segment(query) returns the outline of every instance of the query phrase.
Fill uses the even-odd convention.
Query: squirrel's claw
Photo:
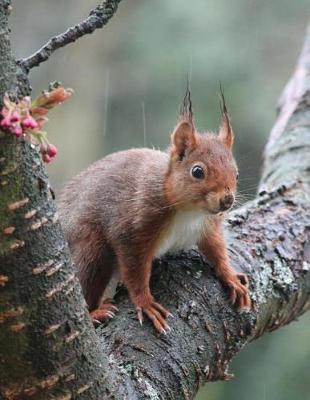
[[[106,313],[108,317],[113,318],[115,317],[115,313],[111,311],[107,311],[107,313]]]
[[[136,308],[137,312],[137,316],[141,326],[142,326],[143,322],[143,315],[141,307],[138,307]]]
[[[239,309],[250,308],[251,306],[251,300],[248,293],[248,287],[249,283],[248,279],[246,275],[242,273],[238,273],[226,283],[230,290],[230,296],[232,303],[237,305]]]
[[[233,305],[236,303],[237,297],[236,291],[234,287],[231,287],[230,291],[230,295],[231,301]]]
[[[109,318],[111,318],[111,319],[115,317],[115,312],[113,311],[118,311],[117,307],[109,303],[103,303],[96,309],[90,312],[90,315],[92,319],[95,326],[96,326],[102,322]]]
[[[100,321],[96,319],[92,319],[92,320],[94,327],[98,327],[101,323]]]
[[[171,329],[168,325],[166,321],[166,318],[170,315],[171,315],[169,311],[168,311],[158,303],[152,301],[149,305],[141,307],[136,307],[137,311],[138,319],[141,325],[142,325],[143,319],[143,313],[151,320],[153,324],[157,331],[166,335],[168,331],[172,330]]]
[[[243,273],[237,273],[236,275],[242,285],[246,288],[248,288],[249,284],[249,281],[247,275]]]

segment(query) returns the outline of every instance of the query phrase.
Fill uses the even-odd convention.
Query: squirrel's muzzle
[[[220,201],[220,209],[221,211],[225,211],[229,209],[230,209],[234,202],[234,196],[231,194],[226,194]]]

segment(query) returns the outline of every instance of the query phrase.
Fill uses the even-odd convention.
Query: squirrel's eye
[[[204,178],[204,172],[202,167],[198,165],[194,165],[191,170],[191,173],[193,177],[197,179],[201,179]]]

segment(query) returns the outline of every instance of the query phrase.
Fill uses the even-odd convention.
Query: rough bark
[[[249,273],[254,309],[240,313],[230,305],[226,291],[217,280],[207,261],[195,250],[159,260],[154,265],[152,283],[153,294],[175,315],[171,321],[172,331],[166,336],[157,335],[148,320],[141,329],[132,306],[125,291],[120,291],[116,299],[120,309],[116,318],[105,326],[98,327],[96,334],[89,320],[78,282],[74,277],[67,246],[64,241],[46,174],[36,150],[28,144],[2,132],[0,137],[0,394],[5,399],[130,399],[191,399],[203,382],[219,379],[229,379],[227,368],[232,357],[248,342],[295,319],[309,307],[310,291],[310,245],[309,240],[310,218],[309,96],[310,38],[309,34],[295,74],[281,100],[279,117],[266,148],[263,175],[257,198],[229,215],[227,231],[231,260],[236,269]],[[0,99],[7,89],[15,96],[27,93],[30,87],[26,77],[17,67],[11,55],[7,24],[10,0],[0,0],[0,53],[1,57],[0,78]]]
[[[57,214],[53,193],[50,189],[46,172],[37,149],[25,141],[16,139],[12,134],[0,131],[0,355],[0,396],[4,399],[56,399],[63,400],[76,399],[102,399],[105,388],[105,379],[106,361],[89,317],[85,302],[82,296],[79,283],[75,277],[67,245],[64,240]],[[13,98],[29,94],[30,87],[27,77],[19,68],[12,57],[9,38],[8,17],[11,7],[10,0],[0,0],[0,100],[7,90]]]

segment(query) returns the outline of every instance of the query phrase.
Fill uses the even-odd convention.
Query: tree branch
[[[212,268],[198,252],[193,251],[163,258],[154,264],[152,282],[152,291],[156,298],[173,313],[174,317],[169,323],[173,330],[166,336],[158,335],[149,322],[145,321],[142,330],[136,318],[135,313],[126,293],[121,290],[116,299],[120,312],[114,320],[96,330],[102,341],[104,352],[109,362],[107,390],[111,398],[140,399],[144,398],[161,399],[192,399],[203,382],[232,378],[227,369],[231,359],[249,342],[292,321],[310,308],[310,159],[309,155],[310,135],[310,81],[306,79],[310,72],[310,30],[304,48],[288,90],[283,93],[278,119],[266,147],[263,175],[257,198],[229,215],[227,223],[228,242],[231,261],[236,270],[247,273],[250,277],[251,295],[254,307],[251,311],[239,312],[230,305],[226,291],[215,278]]]
[[[43,62],[47,61],[53,52],[58,49],[67,45],[68,44],[73,42],[85,35],[93,33],[97,29],[101,29],[113,17],[117,10],[119,4],[121,0],[106,0],[92,10],[87,18],[81,22],[68,29],[64,32],[52,38],[36,52],[27,58],[18,60],[17,63],[27,72],[34,67],[38,66]]]

